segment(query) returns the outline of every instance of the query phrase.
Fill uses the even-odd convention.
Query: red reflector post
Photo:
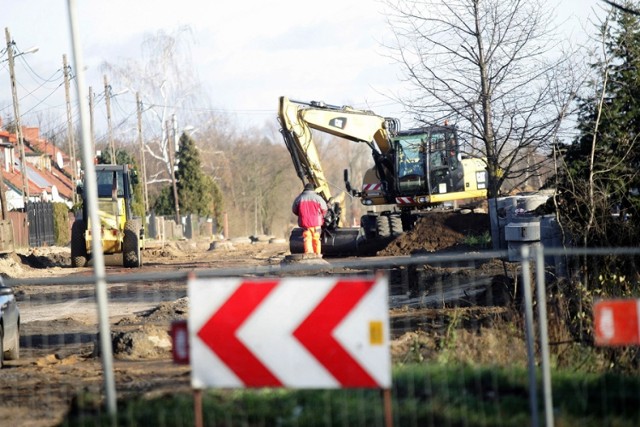
[[[634,299],[606,300],[600,301],[594,304],[594,311],[595,341],[596,345],[605,346],[613,346],[636,345],[640,344],[640,331],[639,324],[640,312],[640,300]]]
[[[189,353],[189,338],[187,321],[184,320],[180,321],[175,321],[171,324],[172,350],[174,364],[189,364],[190,360]]]

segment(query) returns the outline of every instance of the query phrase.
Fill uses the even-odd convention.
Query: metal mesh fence
[[[594,345],[593,302],[609,298],[638,298],[637,262],[640,251],[633,249],[579,251],[551,251],[524,253],[525,261],[507,261],[509,254],[500,252],[351,259],[344,261],[290,262],[284,258],[280,263],[248,268],[115,274],[107,275],[111,336],[118,407],[116,425],[194,425],[200,412],[204,425],[224,426],[293,425],[352,426],[389,425],[382,391],[361,389],[323,390],[252,388],[202,390],[201,410],[193,409],[197,399],[191,386],[191,367],[172,362],[171,322],[189,319],[190,306],[207,301],[190,301],[186,294],[189,273],[201,278],[249,278],[370,277],[382,274],[388,278],[389,332],[392,367],[391,416],[393,426],[441,426],[602,425],[631,426],[640,424],[639,357],[637,346],[602,347]],[[0,373],[0,418],[16,425],[111,425],[104,407],[104,378],[99,349],[96,300],[91,276],[87,274],[55,279],[6,280],[14,288],[21,314],[20,359],[7,361]]]

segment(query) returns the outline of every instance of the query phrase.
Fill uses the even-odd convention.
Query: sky
[[[275,123],[279,96],[284,96],[303,101],[322,100],[328,103],[372,110],[381,115],[398,117],[404,122],[410,119],[399,105],[391,101],[392,95],[407,89],[400,67],[387,57],[382,43],[390,41],[391,30],[386,26],[382,3],[375,0],[333,0],[313,1],[271,0],[267,1],[155,0],[77,0],[81,43],[86,69],[85,81],[96,93],[103,90],[103,73],[99,66],[104,62],[118,63],[139,56],[144,36],[163,30],[169,33],[186,24],[192,31],[192,54],[194,67],[214,110],[229,114],[241,126],[261,126],[271,121]],[[0,0],[0,19],[21,52],[37,46],[39,51],[16,58],[17,87],[23,125],[34,126],[55,121],[61,129],[67,127],[61,69],[63,53],[71,59],[68,5],[66,0]],[[603,3],[599,0],[558,0],[557,19],[568,36],[581,41],[589,16]],[[6,55],[3,49],[0,59],[0,118],[14,117]],[[113,110],[114,121],[120,115],[132,114],[135,94],[120,94]]]

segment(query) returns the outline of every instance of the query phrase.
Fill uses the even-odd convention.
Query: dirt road
[[[60,278],[59,284],[15,286],[22,317],[20,360],[7,362],[7,367],[0,372],[0,418],[9,425],[32,426],[49,426],[58,424],[74,404],[78,395],[101,396],[103,385],[101,361],[97,354],[97,310],[93,286],[89,284],[68,285],[69,277],[89,276],[91,269],[71,269],[68,248],[47,248],[0,258],[0,271],[6,277],[15,279]],[[186,318],[188,311],[185,280],[145,280],[132,283],[112,283],[108,285],[109,307],[114,353],[114,369],[118,398],[189,390],[189,367],[172,364],[170,355],[171,345],[168,332],[171,321]],[[406,357],[406,335],[428,329],[436,333],[447,326],[447,314],[441,311],[448,301],[466,312],[463,316],[477,318],[481,323],[500,314],[504,308],[482,303],[488,292],[508,299],[508,282],[499,279],[505,271],[501,263],[491,262],[450,267],[414,266],[382,267],[389,273],[391,290],[390,301],[392,328],[395,356]],[[231,244],[212,250],[209,242],[173,242],[167,245],[147,248],[143,253],[144,267],[135,273],[152,273],[206,269],[242,269],[280,265],[288,253],[287,243]],[[107,266],[107,274],[116,276],[132,272],[119,266]],[[388,250],[386,255],[408,250],[411,245],[399,243]],[[333,269],[328,267],[320,274],[345,274],[345,268]],[[406,236],[423,247],[426,239]],[[436,233],[441,238],[447,233]]]

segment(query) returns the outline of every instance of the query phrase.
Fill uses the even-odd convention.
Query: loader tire
[[[5,361],[4,352],[3,342],[4,336],[4,329],[2,324],[0,322],[0,368],[4,368],[4,359]]]
[[[127,268],[137,268],[142,266],[142,261],[139,240],[139,235],[140,229],[139,222],[135,220],[129,220],[125,224],[123,243],[123,266]]]
[[[71,233],[71,259],[72,267],[85,267],[88,259],[87,252],[86,243],[84,235],[85,228],[83,220],[77,220],[72,224]]]
[[[19,360],[20,356],[20,346],[19,329],[19,325],[15,330],[13,340],[13,347],[5,350],[5,360]]]

